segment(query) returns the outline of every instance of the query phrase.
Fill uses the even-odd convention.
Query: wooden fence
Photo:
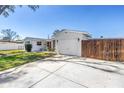
[[[99,59],[113,61],[124,61],[124,39],[91,39],[89,40],[82,40],[82,44],[81,49],[82,47],[81,52],[82,50],[81,54],[82,52],[82,57],[86,57]]]

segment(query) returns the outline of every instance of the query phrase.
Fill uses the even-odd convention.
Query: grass
[[[20,53],[24,53],[26,51],[22,50],[0,50],[0,55],[11,55],[12,53],[12,55]]]
[[[55,53],[49,52],[32,52],[28,53],[24,52],[20,53],[18,52],[14,52],[14,53],[16,55],[7,56],[1,57],[0,58],[0,71],[1,71],[11,68],[25,64],[31,62],[42,59],[46,57],[49,57],[53,55]],[[4,50],[4,54],[5,52],[11,54],[12,54],[13,52],[7,51],[9,52],[5,51]]]

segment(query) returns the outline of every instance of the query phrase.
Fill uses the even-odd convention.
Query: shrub
[[[27,52],[31,52],[32,48],[32,44],[25,44],[25,49]]]
[[[48,51],[55,51],[54,48],[48,48]]]

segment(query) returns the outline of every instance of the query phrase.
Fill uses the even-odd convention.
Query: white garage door
[[[78,55],[79,51],[79,42],[76,40],[62,40],[58,42],[59,47],[58,45],[59,53],[63,54],[74,55]]]

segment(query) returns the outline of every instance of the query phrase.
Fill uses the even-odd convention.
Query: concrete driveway
[[[58,56],[56,56],[52,58],[47,58],[43,60],[34,62],[32,63],[26,64],[22,66],[4,71],[2,72],[0,72],[0,87],[3,88],[3,87],[10,88],[10,87],[17,88],[21,87],[22,88],[56,88],[60,87],[65,88],[92,88],[101,87],[99,88],[107,87],[112,88],[116,87],[116,88],[120,87],[124,87],[124,65],[123,63],[115,62],[107,62],[99,60],[92,59],[86,58],[88,59],[72,56],[56,55]]]

